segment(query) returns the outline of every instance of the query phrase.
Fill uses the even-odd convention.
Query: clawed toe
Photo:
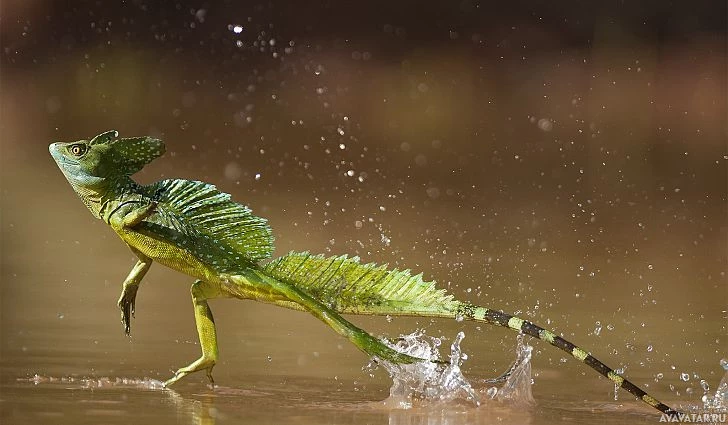
[[[208,358],[201,358],[188,366],[183,368],[178,369],[175,373],[173,377],[164,382],[164,386],[165,388],[175,383],[184,377],[194,372],[202,370],[206,370],[206,375],[210,382],[210,384],[214,386],[214,380],[212,376],[212,370],[215,364],[215,361]]]

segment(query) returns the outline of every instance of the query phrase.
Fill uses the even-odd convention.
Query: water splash
[[[62,377],[57,377],[43,376],[36,374],[31,377],[25,378],[18,378],[17,381],[31,383],[36,385],[43,384],[74,384],[84,388],[132,387],[153,390],[158,389],[163,389],[165,385],[161,381],[149,378],[130,378],[118,377],[114,378],[106,377],[74,377],[70,376]]]
[[[462,373],[461,366],[468,357],[461,349],[460,345],[465,336],[464,332],[459,332],[450,346],[450,353],[446,362],[441,358],[439,350],[444,338],[437,338],[426,335],[421,329],[411,334],[402,336],[395,342],[384,341],[391,347],[398,351],[412,356],[427,359],[431,361],[411,364],[396,364],[376,359],[367,366],[367,370],[374,370],[380,365],[388,372],[393,381],[389,397],[384,403],[390,407],[408,409],[415,405],[422,406],[438,403],[456,401],[466,401],[477,406],[481,404],[483,398],[520,404],[532,402],[531,387],[532,383],[530,361],[532,347],[523,343],[523,337],[519,336],[515,362],[508,372],[499,378],[477,381],[484,384],[502,383],[502,387],[491,386],[476,389]]]
[[[510,369],[500,378],[483,380],[486,383],[498,382],[505,378],[505,381],[500,389],[494,386],[489,387],[486,393],[491,399],[495,399],[501,401],[507,401],[514,404],[530,404],[534,402],[531,389],[533,382],[531,375],[531,361],[533,347],[525,343],[523,334],[519,334],[517,338],[516,354],[516,358]]]
[[[707,382],[701,381],[704,392],[702,399],[704,410],[714,411],[722,413],[728,413],[728,359],[721,359],[720,364],[725,371],[725,373],[714,394],[711,394]]]

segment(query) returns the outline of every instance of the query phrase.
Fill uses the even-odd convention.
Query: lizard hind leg
[[[202,353],[201,357],[185,367],[178,369],[175,373],[175,375],[164,383],[165,387],[172,385],[182,378],[194,372],[205,370],[210,383],[214,384],[211,372],[217,361],[218,357],[218,349],[215,324],[211,310],[207,302],[208,299],[214,298],[222,296],[219,286],[205,281],[198,280],[191,286],[191,292],[194,309],[196,325],[200,342]]]
[[[386,360],[396,363],[403,363],[407,364],[429,360],[413,357],[399,352],[388,346],[378,339],[346,320],[333,309],[327,306],[305,292],[292,285],[276,279],[260,271],[250,271],[246,277],[248,282],[267,287],[286,298],[274,303],[291,308],[291,302],[298,307],[312,314],[331,328],[336,332],[350,340],[353,344],[368,355],[381,360]]]

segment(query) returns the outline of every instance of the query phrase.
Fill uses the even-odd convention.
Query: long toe
[[[204,369],[207,371],[207,375],[212,383],[212,378],[211,371],[215,364],[215,360],[208,358],[202,357],[189,365],[176,371],[174,376],[165,382],[164,385],[166,387],[175,383],[182,378],[190,374]]]
[[[179,372],[181,371],[177,371],[173,377],[164,382],[163,386],[165,387],[165,388],[170,386],[177,382],[177,381],[186,375],[187,374],[183,374]]]

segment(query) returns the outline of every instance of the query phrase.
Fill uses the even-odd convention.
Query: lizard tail
[[[305,292],[336,312],[346,314],[418,316],[449,318],[460,318],[502,326],[544,341],[564,351],[649,405],[668,415],[675,416],[678,412],[657,400],[583,349],[552,332],[523,319],[502,312],[457,301],[443,289],[438,289],[435,282],[424,281],[421,274],[412,275],[409,270],[389,269],[386,265],[362,264],[357,257],[312,255],[306,252],[291,252],[264,265],[261,271],[273,278],[291,285]],[[298,305],[285,300],[273,303],[289,308],[300,309]]]
[[[482,307],[473,306],[468,304],[461,304],[454,317],[462,317],[469,320],[497,325],[532,336],[564,351],[573,357],[612,381],[615,385],[627,391],[645,403],[671,417],[678,415],[678,412],[656,399],[582,348],[554,333],[528,321],[506,313]]]

